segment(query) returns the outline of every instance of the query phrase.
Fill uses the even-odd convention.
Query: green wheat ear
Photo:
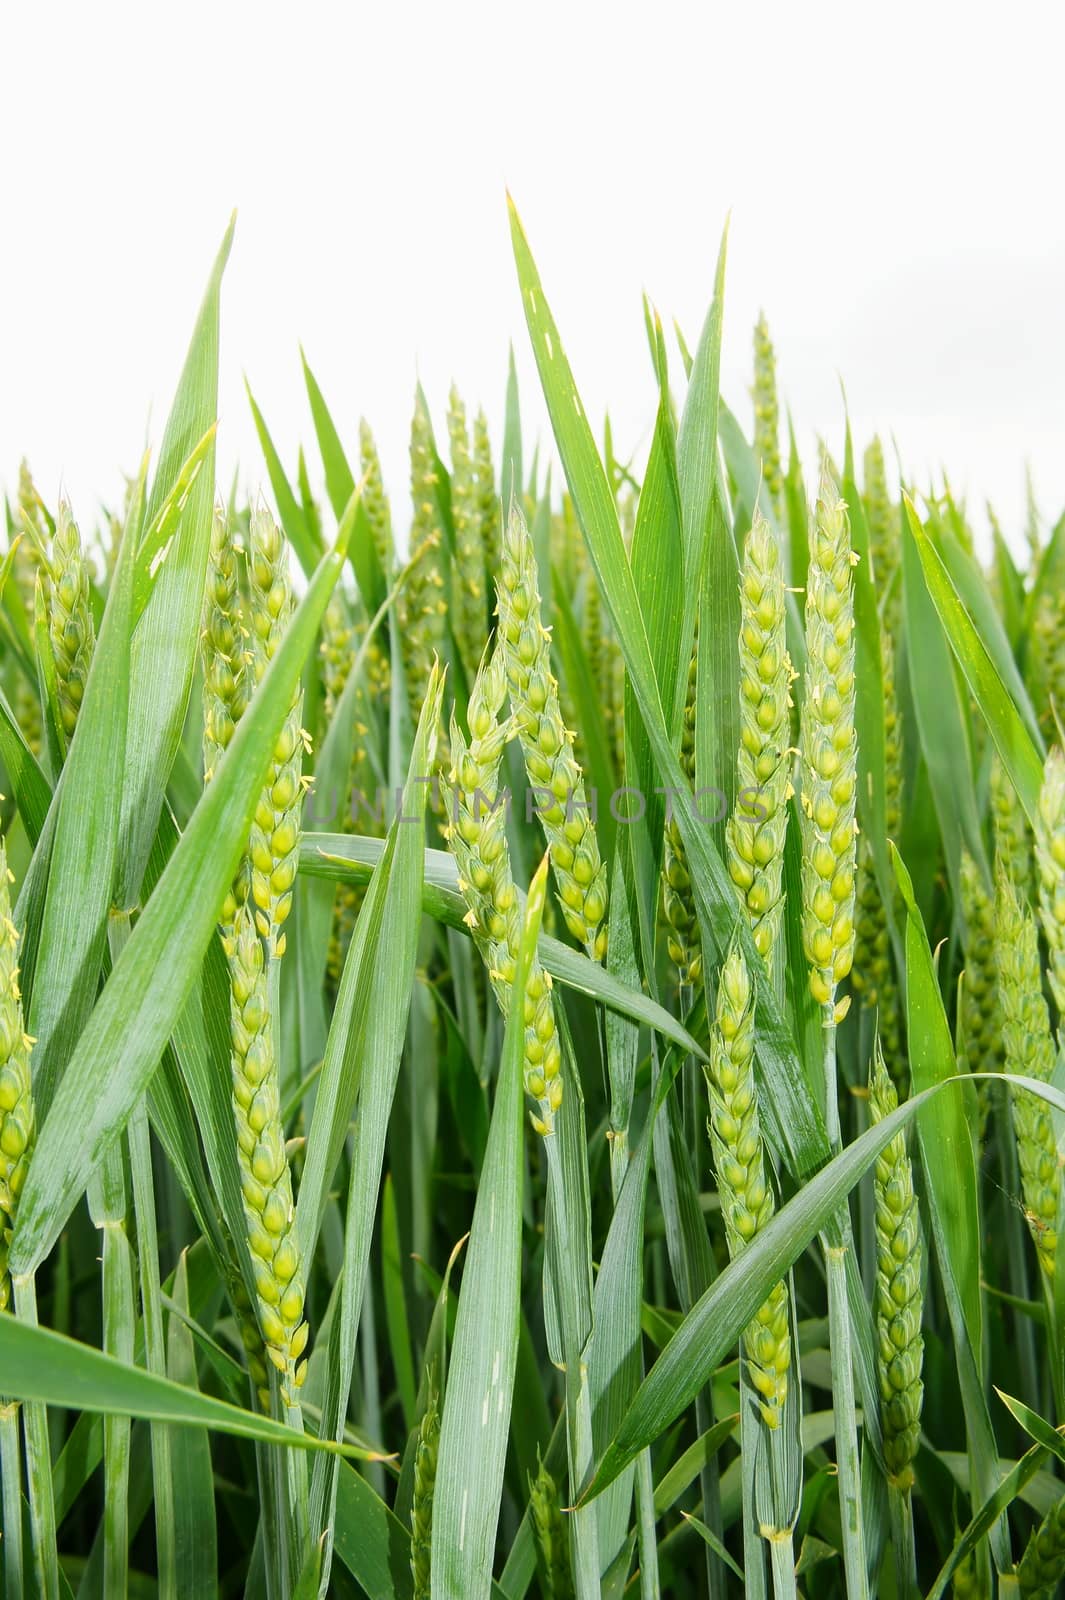
[[[455,541],[453,577],[454,633],[468,681],[474,677],[485,644],[486,626],[486,571],[484,545],[482,490],[476,464],[471,453],[465,408],[456,388],[452,386],[449,399],[448,422],[452,462],[451,499]]]
[[[803,845],[803,933],[813,996],[839,1022],[845,1014],[849,1000],[836,1001],[837,987],[850,973],[854,947],[856,840],[857,747],[855,713],[853,563],[847,511],[826,460],[812,529],[806,596],[806,638],[808,662],[800,722]]]
[[[302,760],[307,737],[302,728],[303,691],[301,683],[295,690],[286,718],[275,744],[271,766],[254,815],[248,846],[251,894],[257,927],[272,952],[280,956],[285,948],[284,925],[291,909],[297,867],[304,789]],[[248,558],[250,596],[251,670],[254,683],[258,685],[279,646],[294,607],[288,568],[288,551],[284,537],[269,512],[260,509],[252,514]]]
[[[414,1477],[411,1512],[411,1546],[410,1561],[413,1584],[413,1600],[430,1600],[430,1587],[433,1502],[435,1487],[440,1431],[440,1396],[435,1382],[431,1382],[426,1407],[419,1426],[414,1458]]]
[[[1065,755],[1060,746],[1053,746],[1048,755],[1039,799],[1035,838],[1039,914],[1049,950],[1048,978],[1057,1010],[1060,1040],[1065,1010]]]
[[[541,1459],[535,1478],[529,1479],[530,1509],[537,1552],[541,1586],[546,1600],[571,1600],[574,1593],[567,1531],[563,1519],[558,1484]]]
[[[1051,1596],[1057,1593],[1059,1586],[1065,1578],[1065,1495],[1046,1514],[1038,1527],[1032,1532],[1016,1572],[1019,1594],[1026,1596]]]
[[[447,627],[447,608],[442,561],[444,532],[438,500],[438,485],[430,419],[419,390],[412,422],[410,443],[411,493],[414,510],[409,546],[414,559],[399,601],[402,648],[412,719],[417,725],[427,692],[435,660],[444,658]]]
[[[667,946],[670,957],[676,967],[678,984],[689,989],[699,983],[702,972],[701,937],[693,889],[680,830],[672,804],[669,804],[665,821],[662,875],[663,911],[667,929]],[[689,663],[686,698],[681,729],[680,765],[690,788],[695,789],[695,731],[698,660],[696,641]]]
[[[887,905],[877,883],[872,845],[866,833],[858,834],[858,872],[856,898],[855,946],[851,982],[863,1008],[876,1010],[877,1028],[892,1081],[904,1096],[907,1072],[902,1043],[901,1000],[895,976]],[[885,733],[885,825],[888,838],[897,841],[901,830],[902,751],[900,722],[895,680],[894,648],[886,631],[881,635]]]
[[[883,450],[879,437],[874,437],[867,449],[864,458],[864,499],[873,577],[880,605],[894,632],[900,610],[901,592],[896,579],[900,564],[900,527],[898,513],[889,495]]]
[[[757,511],[745,544],[741,580],[741,622],[739,640],[741,734],[737,762],[737,803],[725,830],[729,871],[751,926],[754,943],[767,965],[771,962],[783,907],[783,857],[791,784],[791,665],[785,642],[785,590],[778,542],[767,520]]]
[[[992,756],[990,771],[990,805],[993,829],[996,871],[1003,871],[1028,903],[1034,899],[1034,880],[1032,838],[1028,820],[1013,785],[996,750]]]
[[[7,1268],[8,1253],[19,1200],[27,1175],[35,1142],[36,1124],[30,1064],[31,1042],[25,1031],[19,983],[18,954],[19,937],[11,917],[10,880],[5,844],[0,839],[0,1312],[6,1311],[11,1305],[11,1283]]]
[[[360,463],[363,480],[362,500],[378,560],[387,581],[396,565],[390,504],[384,489],[382,472],[376,444],[370,427],[365,419],[360,419],[359,429],[360,443]]]
[[[1043,993],[1038,941],[1033,917],[1004,873],[999,873],[996,907],[996,960],[1000,986],[1006,1066],[1009,1073],[1048,1082],[1054,1070],[1055,1052],[1047,1006]],[[1061,1175],[1051,1111],[1044,1101],[1026,1090],[1011,1090],[1012,1111],[1027,1219],[1042,1270],[1050,1282],[1055,1274]]]
[[[451,726],[451,767],[443,786],[448,822],[446,832],[457,862],[460,887],[468,908],[466,920],[486,968],[503,1016],[509,1013],[522,933],[521,900],[513,878],[506,835],[508,792],[499,785],[503,752],[514,728],[499,721],[507,689],[506,672],[500,647],[485,653],[471,692],[468,710],[469,740],[464,737],[453,712]],[[552,1135],[562,1099],[561,1048],[554,1015],[551,977],[534,957],[528,976],[524,1004],[524,1086],[529,1097],[538,1103],[532,1126],[544,1136]]]
[[[49,634],[56,666],[58,698],[63,728],[68,740],[72,737],[83,698],[95,643],[95,632],[90,603],[90,579],[78,528],[66,503],[60,502],[51,552],[51,577],[47,597]]]
[[[901,1489],[910,1490],[914,1481],[913,1463],[918,1445],[923,1397],[922,1278],[923,1257],[917,1201],[904,1136],[899,1132],[878,1155],[874,1170],[875,1225],[877,1260],[876,1309],[884,1458],[892,1479]],[[877,1041],[869,1087],[870,1111],[875,1124],[897,1109],[898,1096]]]
[[[704,1067],[710,1104],[709,1130],[730,1258],[737,1258],[774,1216],[775,1206],[761,1131],[754,1067],[754,999],[750,976],[737,944],[730,951],[720,973],[715,1015],[710,1040],[709,1063]],[[770,1429],[779,1428],[787,1395],[791,1353],[789,1298],[784,1282],[776,1284],[743,1335],[744,1350],[763,1420]]]
[[[754,453],[761,466],[762,474],[771,503],[775,508],[781,504],[783,483],[779,439],[779,405],[777,391],[775,354],[764,313],[760,315],[754,330],[754,383],[752,393],[754,405]]]
[[[1003,1064],[1003,1023],[995,949],[995,922],[993,902],[985,887],[982,872],[967,850],[962,851],[960,877],[962,910],[965,927],[965,967],[961,992],[966,1052],[970,1069],[975,1072],[1001,1071]],[[990,1083],[982,1078],[977,1085],[979,1116],[979,1143],[983,1145],[991,1104]]]
[[[595,826],[589,810],[582,771],[572,752],[572,734],[566,727],[560,707],[558,685],[551,669],[549,635],[542,622],[535,553],[523,515],[514,507],[503,538],[501,567],[497,586],[499,627],[512,711],[519,732],[527,774],[537,800],[537,813],[550,847],[552,868],[562,912],[569,930],[593,960],[602,960],[606,950],[607,871],[601,860]]]

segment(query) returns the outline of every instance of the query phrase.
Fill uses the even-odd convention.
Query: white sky
[[[639,303],[643,288],[694,337],[707,303],[720,227],[732,208],[723,384],[747,425],[751,325],[763,305],[777,346],[780,378],[809,463],[816,430],[839,443],[842,375],[860,440],[874,427],[893,434],[915,479],[944,464],[975,507],[989,494],[1015,531],[1023,518],[1023,463],[1031,460],[1043,513],[1055,517],[1065,502],[1065,228],[1060,5],[715,5],[385,0],[370,4],[105,4],[6,6],[0,28],[0,170],[5,222],[0,251],[0,480],[10,486],[25,452],[48,499],[63,486],[85,524],[161,429],[210,262],[233,205],[240,213],[223,298],[220,482],[239,464],[251,488],[266,480],[242,388],[246,372],[290,470],[298,441],[312,442],[297,353],[301,340],[347,440],[364,412],[376,428],[397,513],[406,518],[406,437],[416,375],[422,375],[441,432],[449,381],[486,407],[499,443],[508,339],[516,346],[527,434],[546,427],[510,256],[503,186],[513,190],[590,415],[610,409],[620,452],[646,441],[655,403]]]

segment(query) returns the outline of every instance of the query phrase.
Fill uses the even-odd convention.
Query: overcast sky
[[[392,497],[406,518],[406,433],[418,374],[441,427],[449,381],[486,408],[499,442],[508,339],[515,342],[527,436],[546,428],[510,256],[504,189],[514,192],[589,413],[611,412],[619,453],[646,443],[655,403],[639,304],[642,289],[694,336],[707,304],[719,233],[732,210],[722,385],[747,424],[751,325],[764,306],[777,347],[781,386],[809,461],[816,432],[839,441],[843,377],[857,433],[893,435],[915,480],[942,466],[976,509],[990,495],[1005,522],[1020,529],[1028,458],[1046,516],[1065,504],[1065,229],[1060,6],[1016,4],[1007,11],[941,3],[866,5],[583,4],[391,0],[353,4],[45,4],[6,6],[1,26],[0,479],[10,487],[25,452],[48,500],[63,486],[85,524],[161,430],[210,262],[234,205],[239,219],[223,297],[220,464],[223,482],[238,463],[250,489],[265,480],[242,386],[246,373],[289,467],[311,432],[297,356],[301,340],[343,432],[353,442],[363,412],[378,434]]]

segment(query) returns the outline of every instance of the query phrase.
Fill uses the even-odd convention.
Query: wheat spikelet
[[[900,547],[898,515],[889,495],[883,450],[879,437],[874,437],[865,452],[863,465],[864,497],[873,578],[881,607],[893,630],[899,617],[901,594],[896,578],[899,571]]]
[[[483,409],[479,409],[474,420],[472,450],[485,569],[489,575],[494,572],[498,559],[500,531],[500,500],[497,490],[487,422]],[[521,484],[513,486],[515,494],[520,497]]]
[[[1017,1585],[1020,1594],[1026,1596],[1054,1596],[1065,1577],[1065,1495],[1046,1514],[1040,1524],[1032,1533],[1017,1568]]]
[[[1057,1010],[1060,1037],[1065,1011],[1065,755],[1060,746],[1053,746],[1048,755],[1039,799],[1035,839],[1039,913],[1049,952],[1048,979]]]
[[[541,1459],[536,1477],[529,1480],[530,1508],[537,1551],[541,1588],[545,1600],[571,1600],[574,1594],[567,1533],[563,1521],[558,1485]]]
[[[359,429],[360,443],[360,465],[363,478],[362,503],[366,514],[379,564],[387,580],[396,564],[390,504],[385,492],[379,456],[370,426],[365,419],[360,419]]]
[[[812,530],[806,601],[807,674],[800,723],[803,841],[803,934],[813,996],[839,1021],[846,1012],[847,1000],[836,1002],[837,986],[850,972],[854,945],[854,910],[857,823],[855,819],[857,750],[855,723],[854,632],[852,561],[847,512],[826,462]]]
[[[306,737],[302,728],[303,687],[298,684],[276,743],[268,776],[254,814],[249,841],[250,885],[257,926],[272,951],[281,956],[285,947],[284,924],[290,912],[297,868],[303,794],[302,758]],[[256,685],[262,678],[281,641],[294,605],[288,574],[288,552],[281,532],[268,511],[258,510],[252,514],[248,558],[250,593],[251,671]]]
[[[419,1427],[414,1459],[414,1476],[411,1515],[411,1552],[410,1559],[413,1584],[413,1600],[430,1600],[432,1516],[440,1432],[440,1415],[439,1394],[435,1384],[431,1382],[426,1406]]]
[[[965,1043],[970,1070],[975,1072],[1000,1071],[1003,1064],[1002,1019],[995,951],[994,909],[979,867],[967,851],[963,851],[961,862],[961,899],[965,930],[965,968],[962,986],[962,1003]],[[990,1085],[982,1079],[977,1086],[979,1113],[979,1140],[983,1144],[990,1108]]]
[[[999,873],[996,908],[996,960],[1001,998],[1006,1066],[1009,1073],[1049,1082],[1053,1070],[1055,1055],[1047,1006],[1042,992],[1039,950],[1034,920],[1005,874]],[[1049,1280],[1054,1277],[1061,1175],[1050,1107],[1030,1092],[1019,1090],[1011,1092],[1014,1125],[1027,1219],[1042,1269]]]
[[[877,883],[872,844],[865,834],[858,835],[858,871],[856,897],[855,945],[851,982],[864,1008],[876,1008],[878,1031],[891,1077],[900,1092],[904,1090],[905,1068],[902,1049],[900,997],[894,971],[887,905]],[[881,636],[885,732],[885,825],[888,838],[898,841],[901,828],[902,747],[894,667],[894,648],[886,631]]]
[[[780,505],[782,493],[782,472],[779,441],[779,404],[777,395],[775,354],[764,314],[760,314],[754,330],[754,383],[752,393],[754,405],[754,454],[761,464],[762,476],[773,507]]]
[[[909,1490],[914,1483],[913,1462],[918,1446],[923,1395],[922,1285],[922,1253],[917,1202],[904,1136],[899,1132],[879,1154],[874,1169],[875,1228],[877,1260],[876,1305],[878,1372],[881,1400],[884,1458],[892,1479],[902,1489]],[[873,1123],[879,1122],[897,1108],[898,1097],[877,1043],[868,1091]]]
[[[73,736],[87,681],[95,640],[95,634],[90,602],[89,572],[82,549],[79,531],[66,502],[60,502],[51,555],[51,578],[47,596],[49,632],[56,669],[58,699],[63,728],[68,740]]]
[[[741,736],[737,759],[737,801],[725,831],[728,869],[751,927],[755,946],[767,964],[771,962],[783,905],[782,870],[791,782],[791,665],[785,642],[785,592],[776,537],[765,518],[757,511],[745,545],[741,577],[741,621],[739,639]]]
[[[411,486],[414,514],[410,535],[410,551],[417,554],[399,601],[405,674],[413,721],[418,723],[435,660],[444,654],[447,609],[441,563],[443,533],[437,496],[437,479],[429,417],[419,391],[412,423],[410,448]]]
[[[1013,785],[996,750],[992,756],[990,771],[990,806],[992,818],[996,869],[1005,872],[1022,896],[1030,902],[1033,898],[1033,862],[1031,830]]]
[[[685,797],[676,796],[668,803],[664,830],[662,875],[663,911],[667,929],[667,949],[676,968],[678,985],[689,988],[699,983],[702,970],[701,938],[692,884],[674,806],[685,802]],[[697,669],[697,641],[689,663],[686,700],[682,720],[679,758],[682,770],[690,786],[695,787],[695,728]]]
[[[232,1094],[244,1212],[256,1291],[258,1321],[269,1360],[282,1375],[286,1403],[292,1403],[306,1368],[300,1360],[307,1342],[309,1328],[303,1320],[303,1283],[290,1172],[281,1117],[279,1070],[274,1048],[263,946],[249,905],[238,905],[233,924],[224,939],[231,981]],[[264,1408],[269,1406],[269,1392],[259,1393]]]
[[[1053,730],[1055,716],[1065,719],[1065,596],[1059,591],[1048,591],[1040,595],[1035,607],[1028,644],[1027,681],[1032,700],[1043,726],[1049,730]]]
[[[454,385],[449,396],[448,421],[452,461],[451,498],[455,540],[453,593],[454,633],[468,681],[475,675],[485,642],[486,604],[486,571],[482,503],[476,465],[471,454],[465,408]]]
[[[18,975],[18,934],[12,921],[6,848],[0,839],[0,1313],[10,1308],[11,1284],[7,1268],[8,1250],[19,1201],[34,1149],[36,1126],[30,1064],[31,1041],[25,1032]]]
[[[594,822],[588,809],[582,772],[572,752],[572,738],[562,717],[557,684],[550,665],[550,637],[542,625],[535,556],[525,520],[515,508],[504,535],[502,563],[497,587],[499,626],[512,709],[521,740],[527,774],[534,791],[537,812],[551,849],[551,863],[563,916],[571,933],[593,960],[602,960],[606,947],[606,873],[600,857]]]
[[[721,970],[706,1076],[710,1108],[709,1130],[730,1258],[736,1258],[771,1220],[775,1209],[760,1125],[757,1088],[754,1075],[753,990],[740,947],[733,946]],[[787,1393],[791,1354],[789,1300],[785,1284],[777,1283],[742,1336],[750,1376],[766,1426],[776,1429],[780,1424]]]
[[[521,938],[522,918],[520,900],[513,878],[506,838],[507,795],[499,783],[503,752],[512,729],[498,721],[506,694],[506,672],[499,647],[483,659],[469,699],[469,742],[464,738],[453,714],[451,729],[451,770],[443,786],[448,820],[446,833],[457,860],[461,889],[469,909],[466,920],[487,969],[496,998],[505,1017],[508,1013]],[[524,1083],[527,1094],[539,1104],[532,1124],[543,1135],[551,1134],[562,1099],[561,1050],[554,1018],[550,977],[535,958],[530,967],[525,994]]]

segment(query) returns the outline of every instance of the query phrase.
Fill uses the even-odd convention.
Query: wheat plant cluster
[[[370,422],[332,412],[306,360],[307,450],[285,462],[249,389],[261,453],[231,489],[215,473],[220,307],[231,228],[212,271],[164,433],[109,511],[48,500],[24,462],[7,500],[0,625],[0,1588],[5,1599],[88,1597],[433,1600],[772,1600],[1058,1595],[1065,1584],[1065,1266],[1061,1227],[1065,982],[1065,518],[1005,531],[939,482],[915,482],[886,440],[853,438],[847,421],[801,461],[764,319],[753,332],[752,398],[719,394],[725,247],[691,343],[644,304],[652,438],[632,461],[586,412],[520,221],[510,212],[518,287],[552,436],[524,434],[513,359],[500,412],[416,391],[408,483],[385,483]]]

